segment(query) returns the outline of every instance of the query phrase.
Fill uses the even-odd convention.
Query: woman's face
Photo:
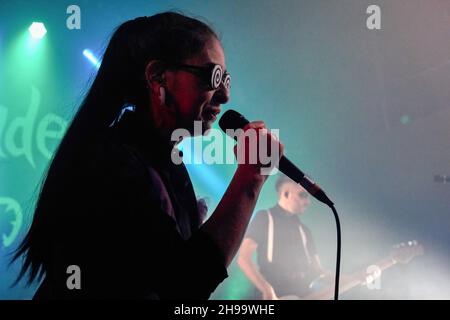
[[[208,129],[210,129],[220,112],[221,104],[227,103],[229,99],[229,89],[222,83],[217,89],[213,90],[209,89],[207,83],[197,75],[183,69],[175,69],[165,71],[166,99],[166,103],[168,107],[176,108],[178,112],[177,126],[187,129],[193,136],[194,132],[194,121],[201,121],[202,125],[202,134]],[[212,38],[205,46],[201,53],[191,58],[184,61],[182,64],[202,67],[212,63],[220,65],[225,72],[226,68],[224,53],[220,43],[217,39]]]

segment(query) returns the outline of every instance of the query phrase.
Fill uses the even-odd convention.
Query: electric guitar
[[[423,254],[424,250],[422,246],[417,243],[417,241],[410,241],[393,246],[390,254],[385,258],[363,270],[341,278],[338,292],[343,293],[358,286],[372,285],[381,275],[383,271],[397,264],[407,264],[415,257]],[[280,300],[326,300],[333,299],[334,295],[334,275],[331,277],[322,276],[312,281],[309,287],[313,292],[302,297],[298,297],[294,295],[290,295],[279,297]],[[333,282],[333,286],[329,284]]]

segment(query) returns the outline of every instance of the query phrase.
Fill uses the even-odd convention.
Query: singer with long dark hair
[[[29,282],[43,280],[34,298],[139,298],[162,299],[182,298],[207,299],[227,274],[226,268],[236,254],[261,189],[268,176],[260,175],[260,163],[239,165],[223,197],[209,219],[202,225],[194,191],[185,166],[173,164],[170,153],[177,152],[176,143],[170,140],[171,133],[178,128],[193,129],[194,120],[201,121],[205,130],[211,127],[220,111],[220,106],[229,100],[229,77],[221,44],[215,32],[203,22],[175,12],[166,12],[148,17],[141,17],[123,23],[114,33],[103,56],[101,66],[91,87],[60,144],[49,167],[35,208],[33,222],[14,258],[23,258],[23,267],[19,279],[27,275]],[[280,143],[264,130],[264,122],[253,122],[245,127],[267,136],[268,143]],[[78,287],[69,286],[70,266],[79,267],[81,283]]]

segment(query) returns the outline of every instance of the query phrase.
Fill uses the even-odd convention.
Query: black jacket
[[[60,198],[55,199],[55,208],[59,206],[61,211],[53,221],[55,231],[49,237],[49,246],[52,251],[52,257],[44,280],[34,298],[38,299],[59,298],[128,298],[173,299],[178,298],[207,299],[221,281],[227,277],[223,258],[214,242],[201,229],[196,197],[185,166],[172,163],[170,144],[161,143],[133,112],[127,112],[123,118],[104,133],[93,139],[82,162],[74,170],[77,174],[68,175],[67,185]],[[81,271],[81,289],[68,289],[67,281],[71,274],[66,272],[69,265],[77,265]]]

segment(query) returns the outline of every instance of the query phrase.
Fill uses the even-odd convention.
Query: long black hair
[[[75,175],[81,170],[78,159],[88,147],[91,137],[107,129],[125,104],[134,104],[137,112],[147,113],[151,106],[146,86],[145,69],[150,60],[159,60],[171,63],[181,62],[201,52],[208,41],[212,38],[218,39],[217,34],[205,23],[176,12],[165,12],[147,17],[140,17],[121,24],[114,32],[104,53],[100,67],[93,83],[79,109],[75,115],[54,155],[41,188],[34,212],[33,222],[26,236],[14,254],[12,262],[24,255],[23,265],[15,284],[29,271],[28,284],[41,279],[49,268],[52,254],[52,237],[58,228],[58,222],[64,213],[57,201],[64,201],[62,195],[68,180],[68,175]]]

